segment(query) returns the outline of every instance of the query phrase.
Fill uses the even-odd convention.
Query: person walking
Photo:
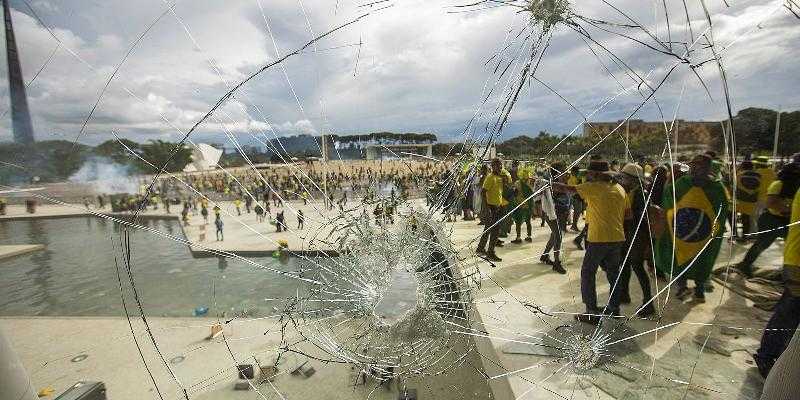
[[[778,302],[762,336],[758,350],[753,357],[761,375],[766,378],[774,364],[784,351],[797,328],[800,321],[800,192],[796,193],[791,206],[791,225],[785,241],[783,275],[785,285],[782,296]]]
[[[561,263],[561,251],[562,239],[567,220],[565,212],[560,214],[556,211],[550,180],[558,179],[560,168],[564,167],[557,163],[552,165],[547,178],[538,178],[534,191],[535,193],[539,193],[538,197],[541,207],[542,217],[546,221],[550,231],[550,235],[540,259],[541,262],[548,265],[552,265],[552,269],[556,272],[562,274],[567,274]],[[549,254],[552,249],[554,259],[550,259]]]
[[[503,261],[495,254],[495,249],[500,231],[501,210],[503,206],[503,191],[506,181],[510,180],[510,176],[503,173],[501,160],[495,157],[491,162],[491,169],[487,174],[484,179],[482,187],[482,203],[485,207],[485,213],[484,228],[477,249],[477,253],[484,256],[488,260],[496,262]]]
[[[743,259],[735,268],[748,278],[753,274],[753,264],[762,252],[769,248],[778,237],[786,237],[788,231],[786,226],[789,222],[792,200],[800,185],[800,163],[791,163],[784,166],[777,175],[777,179],[772,182],[767,192],[766,207],[758,219],[758,227],[759,231],[755,241],[748,250]]]
[[[242,201],[238,198],[233,201],[237,214],[237,216],[241,216],[241,205]]]
[[[624,229],[625,201],[625,191],[621,186],[613,181],[613,173],[608,162],[603,160],[592,160],[587,168],[587,176],[591,181],[574,186],[553,182],[554,189],[572,193],[578,193],[587,204],[586,215],[588,228],[586,249],[581,268],[581,296],[587,312],[575,316],[575,320],[596,325],[600,322],[603,315],[619,315],[620,299],[617,284],[622,261],[625,238]],[[597,302],[596,275],[598,268],[603,268],[610,287],[610,293],[608,305],[602,309]]]

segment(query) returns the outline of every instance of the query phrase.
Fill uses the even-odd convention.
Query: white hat
[[[640,180],[644,178],[644,171],[642,167],[636,164],[632,163],[628,163],[622,168],[621,172],[627,175],[638,178]]]

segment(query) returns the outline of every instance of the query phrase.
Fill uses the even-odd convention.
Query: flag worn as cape
[[[663,204],[667,220],[666,230],[656,242],[656,268],[669,276],[671,271],[675,277],[691,264],[691,268],[682,276],[695,281],[704,281],[708,279],[721,247],[722,235],[725,231],[725,221],[728,211],[728,198],[724,186],[718,180],[709,180],[701,186],[695,186],[691,176],[684,176],[671,185],[665,188],[663,196]],[[673,203],[673,190],[675,194]]]

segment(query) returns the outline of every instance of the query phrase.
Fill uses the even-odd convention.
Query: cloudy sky
[[[389,0],[369,6],[370,0],[313,0],[291,1],[247,0],[135,0],[10,0],[25,80],[37,79],[29,85],[28,94],[37,140],[57,138],[95,144],[113,137],[111,131],[136,140],[159,139],[173,140],[193,126],[231,87],[276,58],[294,50],[321,33],[373,10],[369,15],[323,39],[300,54],[254,77],[195,132],[197,140],[224,142],[228,133],[246,141],[254,135],[343,134],[379,131],[432,132],[447,140],[458,140],[468,120],[477,113],[482,124],[496,117],[495,107],[509,89],[509,82],[494,71],[496,62],[506,63],[515,54],[526,55],[518,31],[531,32],[529,15],[514,7],[498,7],[470,12],[454,7],[471,1]],[[556,26],[534,81],[526,85],[502,135],[507,138],[544,130],[565,135],[582,122],[585,115],[597,121],[623,119],[641,103],[646,90],[625,72],[622,62],[653,86],[660,82],[678,61],[643,30],[613,26],[606,27],[629,37],[606,33],[591,26],[586,19],[642,25],[662,42],[675,41],[674,53],[682,55],[689,37],[682,0],[668,0],[668,13],[647,0],[572,1],[573,10],[596,44],[564,24]],[[734,111],[751,106],[790,109],[800,108],[797,96],[800,37],[800,21],[781,6],[782,0],[727,0],[707,0],[714,28],[710,31],[699,0],[688,0],[693,33],[711,35],[724,62]],[[652,99],[639,110],[637,118],[654,120],[675,115],[683,119],[719,120],[725,116],[725,98],[717,65],[709,62],[696,70],[710,90],[711,97],[684,62],[674,69]],[[693,63],[711,58],[706,40],[698,40],[690,56]],[[11,140],[10,117],[6,112],[0,122],[0,140]],[[0,82],[1,113],[8,108],[7,81]],[[98,106],[81,135],[81,127],[96,102]],[[484,104],[483,97],[494,86],[494,94]],[[616,64],[600,45],[618,57]],[[47,27],[33,17],[29,4]],[[512,63],[511,76],[521,67]],[[0,68],[6,77],[5,60]]]

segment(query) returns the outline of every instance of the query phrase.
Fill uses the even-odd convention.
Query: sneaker
[[[703,304],[706,302],[705,296],[703,295],[699,295],[695,294],[693,297],[693,300],[692,300],[694,303]]]
[[[692,292],[688,287],[685,287],[681,288],[676,292],[675,297],[680,300],[684,300],[689,297],[692,293]]]
[[[744,263],[739,263],[734,266],[735,269],[741,274],[748,279],[753,277],[753,273],[752,266],[743,264]]]
[[[599,315],[601,311],[597,310],[595,311],[589,311],[585,314],[578,314],[574,316],[575,320],[579,322],[587,323],[593,325],[599,325],[601,318]]]
[[[511,243],[516,244],[521,244],[522,242],[523,241],[519,238],[515,238],[517,239],[511,241]]]
[[[641,310],[636,314],[641,318],[648,317],[653,315],[656,314],[656,310],[652,302],[641,308]]]
[[[500,262],[503,260],[494,253],[487,253],[485,258],[488,260],[496,262]]]
[[[524,239],[527,242],[532,242],[532,237],[529,236]]]
[[[563,267],[560,262],[561,261],[557,261],[553,263],[552,267],[553,271],[554,271],[560,274],[566,274],[567,272]]]
[[[540,257],[540,262],[544,264],[551,265],[553,265],[553,261],[549,258],[549,255],[544,255]]]

